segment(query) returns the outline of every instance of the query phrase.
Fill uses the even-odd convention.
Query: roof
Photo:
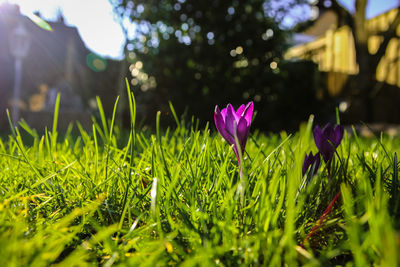
[[[330,29],[334,29],[337,28],[338,22],[338,17],[336,13],[331,10],[327,10],[321,14],[315,21],[312,26],[311,26],[301,33],[303,34],[317,37],[323,35],[327,31]]]

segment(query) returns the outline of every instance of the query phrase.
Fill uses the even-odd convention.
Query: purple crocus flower
[[[232,105],[228,103],[228,106],[220,111],[217,105],[214,114],[214,118],[216,127],[218,131],[225,140],[231,145],[233,145],[233,149],[237,158],[240,168],[240,160],[239,149],[236,144],[235,137],[237,137],[240,147],[241,154],[243,153],[245,148],[246,143],[249,135],[250,127],[253,114],[254,106],[253,102],[249,102],[246,106],[243,104],[235,111]]]
[[[309,155],[305,154],[302,171],[303,171],[303,175],[306,173],[310,166],[314,166],[313,172],[312,175],[315,175],[320,165],[320,153],[316,153],[314,156],[312,152],[310,152]]]
[[[334,127],[329,123],[321,130],[319,126],[316,126],[314,130],[314,140],[317,147],[323,158],[326,163],[330,161],[334,154],[335,150],[339,145],[343,137],[344,131],[343,127],[341,125],[337,125]]]

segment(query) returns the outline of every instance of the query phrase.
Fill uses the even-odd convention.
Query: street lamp
[[[14,58],[14,86],[13,90],[12,113],[12,120],[15,125],[19,118],[19,107],[21,87],[22,77],[22,66],[23,60],[27,55],[29,51],[30,45],[30,39],[29,34],[24,26],[21,21],[12,31],[9,38],[9,43],[10,51]]]

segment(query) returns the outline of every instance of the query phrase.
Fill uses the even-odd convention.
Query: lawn
[[[395,266],[399,264],[400,238],[399,232],[400,196],[399,165],[396,154],[400,147],[400,138],[382,135],[369,139],[358,137],[354,131],[346,131],[330,165],[321,160],[321,165],[314,175],[312,168],[303,175],[302,168],[305,154],[317,150],[313,136],[313,116],[296,133],[264,134],[252,128],[241,164],[241,173],[233,150],[216,131],[213,123],[199,130],[195,119],[178,119],[171,105],[171,112],[176,116],[176,123],[163,131],[158,125],[162,117],[158,112],[154,131],[140,129],[135,123],[136,116],[134,98],[130,93],[131,129],[127,135],[114,124],[116,114],[105,114],[99,101],[100,118],[89,132],[79,127],[79,134],[57,133],[57,104],[53,128],[40,135],[23,122],[6,138],[0,139],[0,259],[3,266],[76,266],[95,265],[160,266],[181,264],[185,266],[222,266],[251,265],[292,266],[299,265],[322,266],[350,264],[357,266],[370,265]],[[301,245],[330,203],[332,209],[313,234]],[[332,203],[338,192],[340,197]]]

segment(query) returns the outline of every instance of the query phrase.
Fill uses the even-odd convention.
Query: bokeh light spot
[[[107,61],[103,58],[93,53],[89,53],[86,58],[86,62],[89,68],[94,71],[96,72],[100,72],[104,71],[107,67]]]
[[[131,80],[131,84],[134,86],[136,86],[138,83],[138,79],[134,78]]]
[[[138,75],[139,74],[139,70],[135,68],[131,71],[132,76],[134,76],[134,77]]]
[[[229,15],[233,15],[235,12],[235,11],[234,7],[229,7],[227,10],[227,11]]]
[[[137,61],[135,64],[135,67],[140,70],[143,66],[143,63],[141,61]]]

